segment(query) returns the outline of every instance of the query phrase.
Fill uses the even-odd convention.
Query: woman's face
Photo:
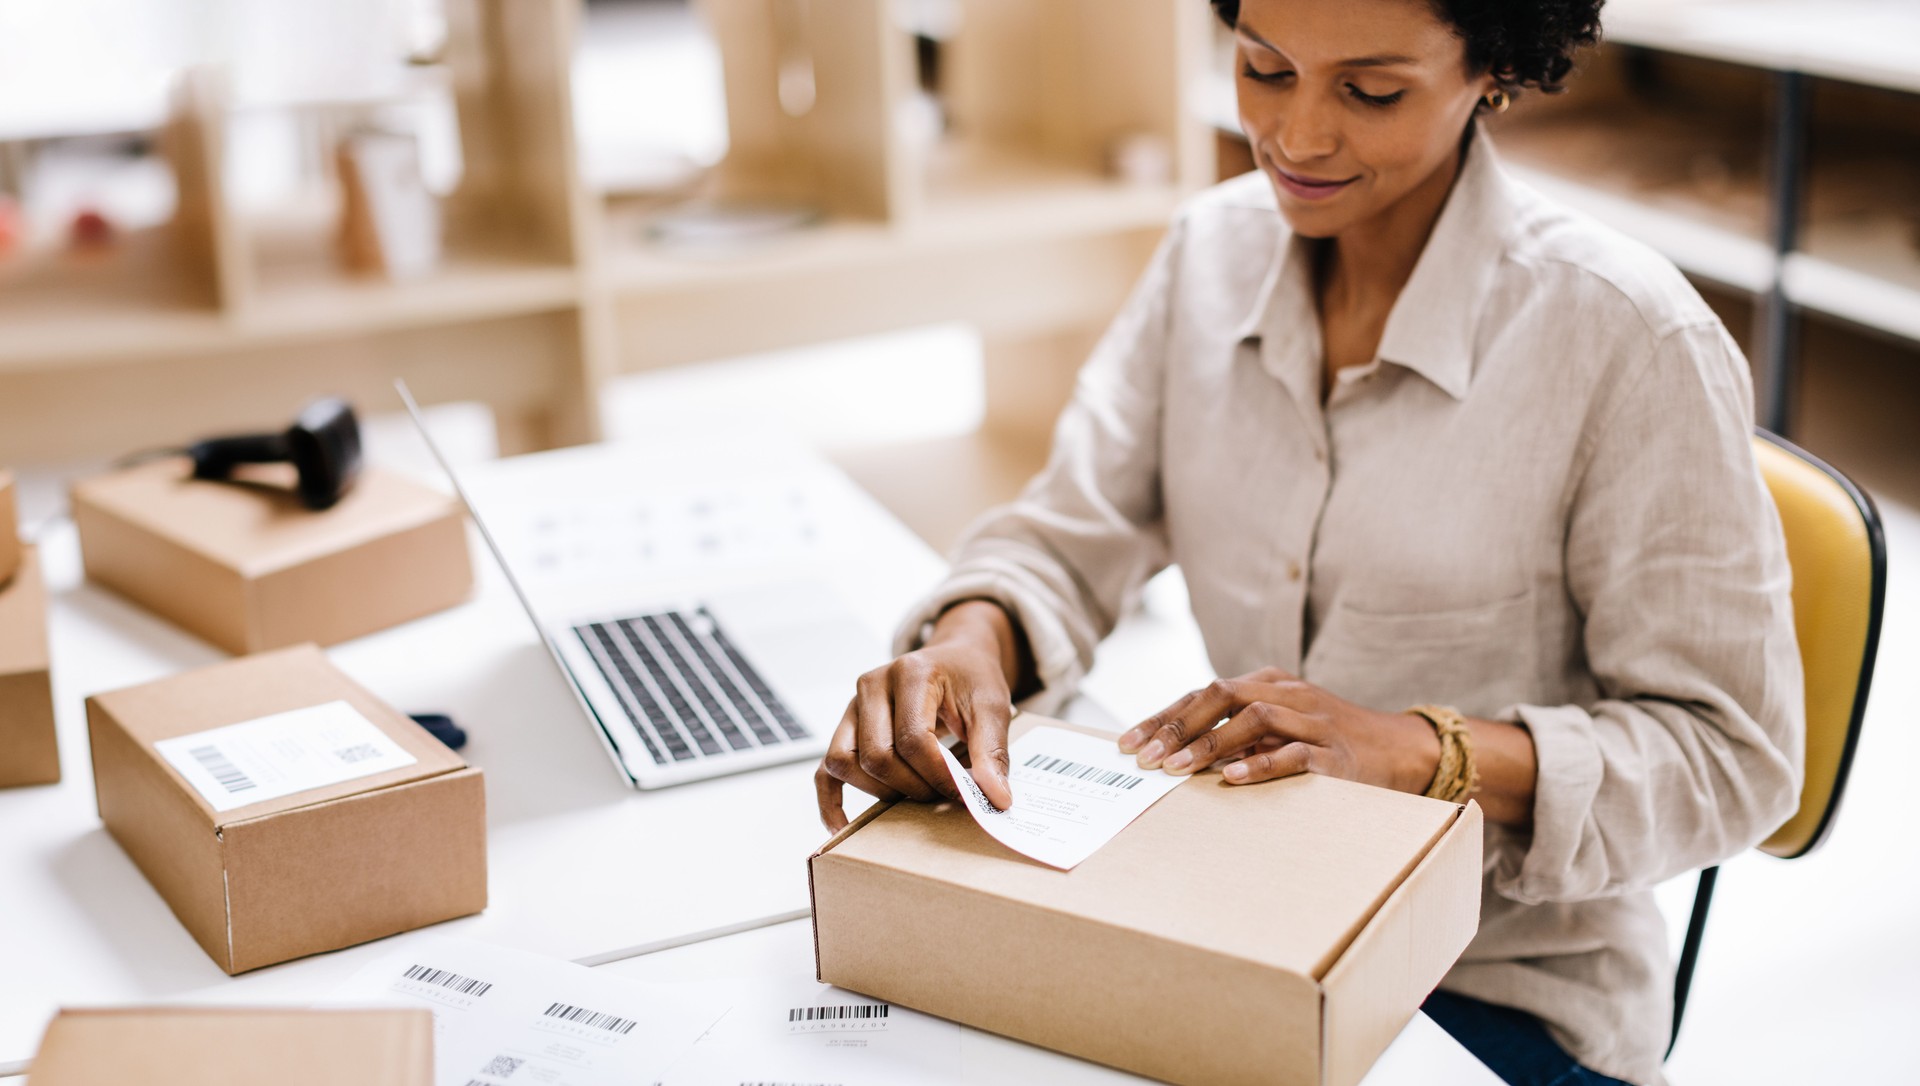
[[[1297,233],[1311,237],[1333,237],[1386,211],[1449,163],[1477,101],[1497,85],[1490,75],[1468,71],[1464,44],[1425,0],[1242,0],[1236,34],[1236,64],[1240,117],[1257,162],[1277,192],[1279,207]]]

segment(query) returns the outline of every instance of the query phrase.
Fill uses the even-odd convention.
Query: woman
[[[1142,765],[1184,774],[1217,765],[1232,784],[1316,771],[1416,793],[1474,796],[1488,819],[1480,933],[1426,1009],[1510,1083],[1659,1082],[1672,976],[1650,886],[1751,847],[1796,806],[1804,723],[1783,541],[1749,448],[1750,374],[1724,329],[1674,267],[1648,249],[1562,210],[1506,177],[1474,119],[1527,87],[1556,90],[1574,49],[1595,39],[1598,3],[1575,0],[1213,0],[1236,39],[1240,115],[1260,171],[1201,194],[1177,219],[1138,289],[1089,362],[1059,423],[1050,464],[1018,500],[976,524],[945,583],[903,629],[898,660],[863,677],[817,778],[823,819],[839,828],[843,783],[888,799],[953,796],[935,744],[942,729],[966,739],[988,798],[1008,803],[1006,729],[1015,696],[1042,708],[1066,697],[1133,592],[1169,560],[1180,564],[1221,681],[1186,696],[1119,739]]]

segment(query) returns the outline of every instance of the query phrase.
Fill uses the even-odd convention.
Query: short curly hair
[[[1598,41],[1600,36],[1600,9],[1605,0],[1427,0],[1436,13],[1449,24],[1465,45],[1469,68],[1492,73],[1503,87],[1514,90],[1531,86],[1549,94],[1564,90],[1563,81],[1573,68],[1573,53]],[[1230,28],[1237,25],[1241,0],[1209,0],[1217,16]]]

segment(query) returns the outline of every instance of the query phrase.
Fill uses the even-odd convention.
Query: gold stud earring
[[[1506,112],[1511,104],[1511,95],[1503,88],[1497,88],[1482,98],[1481,104],[1490,111],[1497,114]]]

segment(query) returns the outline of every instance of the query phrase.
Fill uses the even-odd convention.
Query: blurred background
[[[791,431],[820,446],[937,549],[1036,471],[1077,365],[1118,307],[1181,198],[1251,165],[1235,119],[1228,44],[1202,0],[25,0],[0,0],[0,462],[20,469],[28,530],[56,515],[65,481],[131,451],[228,431],[280,428],[314,394],[345,393],[367,415],[373,454],[398,446],[391,378],[404,375],[468,459],[641,434],[673,420],[709,419],[714,442],[758,430]],[[1607,43],[1586,55],[1565,96],[1526,96],[1494,126],[1505,159],[1532,184],[1665,252],[1719,311],[1755,366],[1759,418],[1859,479],[1887,517],[1892,575],[1879,675],[1846,810],[1827,849],[1791,866],[1749,855],[1727,867],[1672,1077],[1681,1082],[1889,1081],[1920,1074],[1920,1058],[1893,1030],[1920,1012],[1919,852],[1905,834],[1910,767],[1920,764],[1920,677],[1906,664],[1920,640],[1920,457],[1920,0],[1614,0],[1606,6]],[[1157,579],[1127,630],[1150,632],[1159,669],[1097,673],[1096,692],[1122,716],[1146,713],[1207,676],[1176,571]],[[1664,896],[1683,922],[1686,889]]]

